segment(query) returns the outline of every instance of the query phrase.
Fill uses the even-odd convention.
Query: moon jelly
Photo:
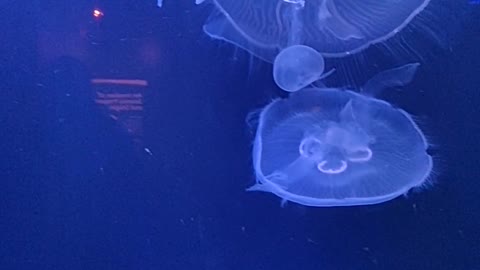
[[[357,52],[375,43],[383,41],[396,34],[427,6],[430,0],[387,0],[381,1],[373,0],[243,0],[212,0],[216,7],[216,11],[210,18],[204,26],[204,31],[213,38],[225,40],[245,49],[254,55],[269,62],[273,62],[274,58],[282,49],[294,45],[305,45],[311,47],[326,57],[339,57]],[[196,0],[197,4],[204,0]]]
[[[406,112],[372,96],[385,88],[402,85],[411,82],[418,64],[409,64],[402,67],[383,72],[371,79],[360,93],[349,90],[330,88],[308,88],[293,93],[286,99],[276,99],[261,111],[253,151],[253,159],[257,183],[247,190],[271,192],[280,197],[285,201],[292,201],[303,205],[324,207],[329,206],[345,206],[374,204],[384,202],[406,193],[412,188],[420,186],[425,183],[432,169],[432,158],[427,152],[428,142],[420,129]]]
[[[316,51],[308,46],[300,45],[294,45],[282,50],[275,59],[273,69],[273,76],[276,83],[279,87],[286,91],[292,92],[297,91],[322,78],[325,65],[323,57]]]

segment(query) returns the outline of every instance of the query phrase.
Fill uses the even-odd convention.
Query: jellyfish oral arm
[[[330,33],[336,37],[341,40],[358,39],[363,39],[364,35],[354,26],[347,22],[340,14],[336,9],[334,1],[328,0],[324,0],[321,5],[318,12],[318,22],[319,26],[325,27]]]
[[[370,96],[375,96],[385,89],[404,86],[408,84],[412,81],[417,70],[420,65],[419,63],[411,63],[381,72],[369,80],[362,89],[363,93]]]

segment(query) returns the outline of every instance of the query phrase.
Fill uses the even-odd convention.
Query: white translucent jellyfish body
[[[289,0],[211,0],[217,9],[204,26],[204,31],[211,37],[227,41],[245,49],[254,55],[271,63],[281,50],[293,45],[303,45],[311,47],[325,57],[340,57],[360,51],[372,44],[384,41],[397,33],[406,26],[409,22],[427,6],[431,0]],[[197,0],[197,3],[204,2]]]
[[[432,170],[432,158],[427,152],[428,144],[422,132],[406,112],[392,106],[388,103],[370,96],[383,88],[405,84],[412,79],[417,65],[413,64],[381,73],[370,81],[366,86],[365,92],[360,94],[352,91],[330,88],[316,88],[304,89],[292,94],[286,99],[277,99],[265,107],[260,114],[259,123],[254,144],[253,157],[257,183],[247,190],[272,192],[284,200],[310,206],[343,206],[375,204],[390,200],[405,193],[412,188],[424,184]]]
[[[282,89],[291,92],[297,91],[322,78],[325,65],[323,57],[316,51],[308,46],[300,45],[294,45],[282,50],[275,59],[273,69],[273,75],[275,83]]]
[[[293,92],[301,89],[322,77],[324,65],[323,57],[341,57],[361,51],[372,44],[384,41],[397,33],[428,5],[429,0],[279,0],[211,0],[215,4],[216,10],[204,26],[204,31],[211,37],[229,42],[248,51],[253,55],[268,62],[274,63],[274,79],[278,86],[286,91]]]

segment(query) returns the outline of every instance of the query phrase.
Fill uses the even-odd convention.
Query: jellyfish
[[[204,26],[204,31],[212,38],[224,40],[244,49],[260,59],[274,64],[274,79],[278,86],[284,90],[291,92],[296,91],[329,74],[324,74],[324,57],[342,57],[356,53],[375,43],[382,42],[393,36],[401,30],[418,14],[427,6],[430,0],[379,1],[373,0],[360,1],[355,0],[211,0],[217,8]],[[205,1],[196,0],[197,5]]]
[[[260,111],[253,151],[253,158],[256,177],[256,183],[246,190],[270,192],[282,198],[283,202],[289,201],[308,206],[322,207],[363,205],[376,204],[391,200],[406,193],[413,188],[422,186],[427,182],[433,166],[432,159],[428,152],[428,143],[424,135],[408,113],[375,96],[384,89],[405,85],[413,79],[418,64],[408,64],[401,67],[382,72],[374,77],[359,91],[334,88],[308,88],[292,93],[287,99],[276,99]]]
[[[304,45],[312,48],[325,57],[341,57],[358,52],[373,44],[382,42],[393,36],[401,30],[429,4],[430,0],[417,0],[387,1],[367,0],[363,1],[353,0],[223,0],[211,0],[216,7],[215,11],[204,26],[204,31],[213,38],[227,41],[248,51],[252,54],[268,62],[273,62],[280,51],[294,45]],[[205,0],[196,0],[197,5]]]
[[[316,51],[310,47],[302,45],[294,45],[282,50],[275,59],[273,67],[273,75],[275,83],[282,89],[291,92],[297,91],[324,77],[323,73],[325,65],[323,57]]]

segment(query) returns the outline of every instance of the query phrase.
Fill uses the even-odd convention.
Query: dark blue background
[[[463,6],[441,32],[451,34],[440,38],[442,46],[424,45],[419,54],[426,55],[422,67],[414,82],[401,92],[390,93],[386,98],[415,115],[435,145],[436,171],[433,176],[434,185],[422,191],[376,206],[340,208],[308,208],[292,204],[281,209],[279,199],[269,194],[244,192],[254,181],[250,152],[253,133],[245,121],[247,114],[282,94],[272,83],[270,66],[250,59],[247,54],[227,44],[211,40],[201,32],[201,25],[210,12],[210,7],[197,7],[187,1],[167,0],[163,9],[155,9],[155,4],[124,0],[107,3],[82,3],[45,0],[41,2],[7,1],[0,5],[0,67],[1,88],[0,125],[0,269],[239,269],[330,269],[397,269],[474,270],[480,268],[480,164],[479,160],[480,104],[480,5]],[[88,78],[108,75],[137,77],[149,80],[151,86],[146,100],[145,145],[153,154],[136,152],[128,137],[90,103]],[[89,47],[88,52],[96,61],[85,63],[63,58],[43,65],[35,41],[42,31],[51,31],[65,35],[76,31],[85,26],[93,43],[103,44]],[[136,66],[128,56],[136,46],[134,40],[152,36],[162,49],[159,65],[146,68]],[[100,6],[106,14],[101,28],[92,27],[90,14],[94,6]],[[379,58],[368,61],[383,63],[389,62]]]

